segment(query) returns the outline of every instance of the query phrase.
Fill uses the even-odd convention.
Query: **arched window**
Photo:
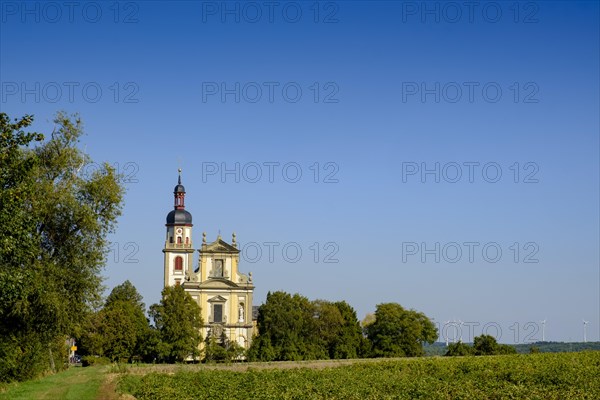
[[[182,257],[179,257],[179,256],[175,258],[175,270],[181,271],[183,268],[183,261]]]
[[[188,244],[189,244],[189,237],[186,237],[185,239],[185,243]]]
[[[181,236],[177,236],[177,243],[180,244],[182,243],[182,238]]]

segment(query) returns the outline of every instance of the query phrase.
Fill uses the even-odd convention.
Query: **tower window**
[[[182,243],[182,238],[181,236],[177,236],[177,243],[180,244]]]
[[[181,271],[183,268],[183,261],[182,257],[179,256],[175,258],[175,268],[173,268],[177,271]]]

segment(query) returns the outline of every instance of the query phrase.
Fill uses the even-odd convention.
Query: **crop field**
[[[119,377],[117,389],[121,394],[132,395],[138,400],[163,399],[175,400],[192,399],[425,399],[600,399],[600,352],[582,352],[577,353],[543,354],[475,357],[437,357],[368,361],[336,364],[318,363],[301,364],[296,368],[290,368],[290,362],[283,368],[272,365],[251,364],[217,368],[211,368],[204,366],[131,368]]]

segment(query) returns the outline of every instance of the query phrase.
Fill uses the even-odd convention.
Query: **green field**
[[[433,357],[385,360],[342,360],[222,365],[181,365],[111,366],[75,368],[36,380],[6,385],[0,389],[0,400],[74,399],[78,400],[161,399],[389,399],[600,399],[600,351],[575,353],[545,353],[541,354],[473,357]]]
[[[149,399],[336,399],[574,399],[600,399],[600,352],[449,358],[433,358],[399,359],[389,361],[359,362],[345,366],[320,368],[318,363],[295,369],[267,369],[250,367],[244,372],[219,369],[183,370],[173,373],[127,374],[121,377],[118,387],[122,391],[133,395],[140,400]]]

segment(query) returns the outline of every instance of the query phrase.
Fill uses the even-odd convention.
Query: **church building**
[[[178,182],[174,189],[174,209],[168,213],[166,220],[166,235],[164,249],[164,286],[181,285],[200,306],[204,325],[201,332],[204,340],[211,335],[221,338],[224,332],[226,339],[245,348],[249,348],[255,329],[255,321],[253,321],[253,291],[252,274],[245,275],[239,271],[239,251],[235,233],[232,234],[231,244],[224,241],[219,234],[215,241],[207,242],[206,233],[202,233],[202,240],[198,256],[198,262],[194,268],[195,251],[192,238],[192,215],[185,208],[185,189],[181,182],[181,170],[180,168]]]

